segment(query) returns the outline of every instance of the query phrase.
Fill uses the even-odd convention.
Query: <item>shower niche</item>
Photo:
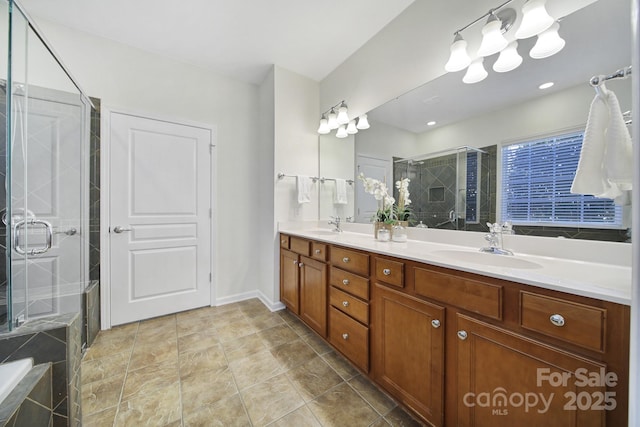
[[[495,222],[496,168],[496,159],[497,147],[493,145],[479,149],[466,146],[409,158],[394,158],[393,170],[394,182],[404,178],[410,178],[409,188],[412,214],[411,226],[422,224],[430,228],[473,231],[486,231],[486,222]]]

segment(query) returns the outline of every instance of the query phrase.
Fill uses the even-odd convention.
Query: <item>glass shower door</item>
[[[14,327],[28,320],[81,311],[86,276],[85,203],[85,143],[88,139],[88,105],[46,46],[33,30],[19,10],[12,10],[11,41],[12,59],[9,83],[11,89],[10,116],[10,142],[8,146],[10,178],[8,192],[10,219],[9,235],[10,257],[11,319]]]

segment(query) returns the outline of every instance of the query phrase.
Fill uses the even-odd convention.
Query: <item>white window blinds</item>
[[[622,228],[622,209],[614,204],[611,199],[601,199],[585,195],[571,194],[570,190],[579,159],[584,132],[575,132],[542,139],[507,145],[502,147],[502,199],[501,208],[502,220],[522,225],[543,225],[600,228]]]

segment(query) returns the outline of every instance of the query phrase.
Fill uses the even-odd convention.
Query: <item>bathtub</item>
[[[10,394],[13,389],[30,370],[33,366],[33,358],[27,358],[11,362],[0,364],[0,405],[9,394]]]

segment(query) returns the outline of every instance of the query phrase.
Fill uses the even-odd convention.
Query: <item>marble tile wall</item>
[[[31,370],[22,380],[5,400],[0,405],[0,427],[22,427],[51,426],[53,421],[52,394],[52,372],[50,363],[35,365]]]
[[[80,370],[81,354],[81,317],[79,313],[74,313],[33,321],[11,332],[0,335],[0,362],[6,362],[29,357],[33,358],[35,364],[51,363],[53,427],[64,426],[81,426],[80,392],[81,384]]]

